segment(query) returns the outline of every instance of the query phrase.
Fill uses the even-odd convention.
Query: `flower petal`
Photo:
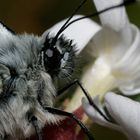
[[[139,120],[140,112],[140,104],[137,102],[133,101],[130,99],[126,97],[121,96],[113,93],[109,93],[105,96],[105,100],[106,106],[108,110],[111,115],[117,122],[122,128],[126,133],[127,131],[127,135],[134,140],[139,140],[140,136],[140,118]]]
[[[124,77],[120,77],[119,81],[120,79],[119,87],[122,92],[127,95],[131,95],[138,94],[140,91],[140,65],[139,67],[140,61],[140,54],[139,56],[140,50],[140,35],[139,30],[136,26],[132,25],[131,24],[131,28],[133,32],[133,41],[130,46],[124,53],[124,54],[119,61],[117,61],[113,67],[114,74],[117,71],[121,73],[126,76]]]
[[[124,54],[128,48],[129,47],[124,44],[126,43],[122,41],[124,40],[120,37],[120,33],[115,31],[108,27],[104,27],[103,29],[96,33],[92,40],[91,40],[90,44],[92,47],[94,51],[93,52],[94,54],[93,55],[97,57],[105,57],[105,59],[110,66],[120,59]]]
[[[89,117],[93,120],[93,122],[97,123],[103,126],[110,127],[108,128],[113,128],[117,130],[121,131],[121,129],[118,125],[108,122],[94,109],[88,102],[85,98],[82,98],[82,103],[84,110]],[[99,100],[99,98],[100,97],[96,96],[93,101],[94,101],[94,102],[102,112],[106,115],[104,109],[103,111],[103,106],[101,104]]]
[[[105,12],[100,15],[100,18],[102,25],[106,25],[117,31],[119,31],[124,27],[125,27],[126,24],[128,24],[128,18],[124,7],[119,7],[121,8],[115,8]],[[114,6],[123,2],[123,0],[93,0],[98,11]]]
[[[130,29],[129,25],[129,21],[124,7],[119,7],[121,8],[115,8],[105,12],[99,15],[100,17],[101,22],[103,26],[107,26],[114,30],[118,32],[118,31],[122,33],[120,34],[125,42],[127,43],[125,44],[130,44],[132,37],[131,29]],[[98,11],[102,10],[106,8],[108,8],[112,6],[114,6],[123,2],[123,0],[93,0]]]
[[[62,34],[63,34],[69,39],[75,40],[74,41],[75,45],[76,43],[76,47],[77,49],[75,50],[79,50],[77,52],[79,53],[87,44],[92,37],[93,37],[96,32],[100,30],[100,26],[96,23],[94,22],[90,19],[83,19],[85,20],[81,20],[76,22],[72,24],[66,29],[65,30]],[[49,32],[54,35],[55,35],[62,26],[66,21],[67,19],[64,20],[58,23],[44,33],[43,36],[47,34]],[[76,15],[78,16],[74,16],[73,19],[76,19],[82,16],[80,15]]]
[[[94,51],[93,50],[93,55],[97,57],[100,57],[109,68],[110,70],[110,74],[116,79],[117,83],[116,83],[118,88],[125,94],[128,95],[132,95],[139,94],[140,92],[140,64],[140,54],[139,56],[140,50],[140,35],[139,30],[136,26],[131,24],[130,26],[132,33],[133,39],[129,45],[126,45],[125,41],[123,39],[120,34],[122,33],[118,32],[117,32],[107,27],[102,28],[99,32],[96,33],[90,43]]]

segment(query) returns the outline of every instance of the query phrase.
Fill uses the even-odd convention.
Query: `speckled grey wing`
[[[0,31],[3,31],[3,33],[6,33],[15,35],[16,33],[6,25],[1,21],[0,22]]]
[[[12,40],[15,35],[16,35],[14,31],[13,31],[3,23],[0,21],[0,47],[3,46],[1,47],[5,47],[9,41],[10,40]]]
[[[0,47],[1,46],[5,47],[9,39],[12,39],[15,34],[15,32],[13,31],[2,22],[0,20],[0,45],[1,43]],[[0,95],[3,91],[3,80],[10,75],[10,71],[9,70],[5,65],[1,64],[0,65]],[[0,54],[1,56],[2,54],[3,53]]]

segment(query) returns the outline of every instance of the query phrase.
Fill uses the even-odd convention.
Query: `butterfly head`
[[[45,68],[47,72],[48,73],[53,77],[61,77],[61,78],[65,77],[70,76],[73,71],[74,67],[75,53],[75,48],[71,40],[66,39],[62,34],[54,43],[54,37],[50,37],[49,34],[46,37],[45,42],[44,42],[40,57],[40,59]]]

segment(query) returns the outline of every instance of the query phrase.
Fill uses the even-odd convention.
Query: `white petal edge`
[[[78,54],[80,53],[83,48],[87,45],[90,40],[94,35],[97,32],[102,28],[96,23],[90,19],[84,19],[79,21],[78,21],[69,26],[63,33],[67,38],[68,39],[72,39],[74,44],[76,44],[76,49]],[[43,34],[43,36],[47,36],[45,35],[49,32],[53,35],[55,35],[62,26],[66,21],[68,19],[64,19],[66,20],[61,21],[52,27]],[[78,15],[74,16],[72,20],[83,16],[81,15]]]
[[[100,17],[100,18],[102,25],[106,25],[113,29],[116,29],[114,30],[119,31],[126,26],[127,23],[129,22],[128,19],[124,6],[123,7],[117,8],[112,9],[103,13],[99,15]],[[104,10],[102,9],[108,8],[112,6],[114,6],[123,2],[123,0],[93,0],[96,7],[97,11]]]
[[[126,97],[124,97],[120,95],[115,94],[110,92],[111,93],[107,93],[105,97],[105,104],[108,110],[111,115],[117,122],[122,128],[126,133],[127,131],[127,135],[134,140],[139,140],[140,136],[140,118],[139,120],[140,113],[140,103],[138,102],[136,102]]]
[[[103,126],[104,126],[115,129],[115,130],[122,131],[121,127],[117,125],[106,121],[93,107],[88,103],[87,99],[83,98],[82,99],[82,105],[85,112],[93,121],[94,122]],[[95,97],[93,101],[94,101],[94,102],[103,113],[105,114],[105,113],[100,102],[98,97]]]
[[[116,31],[122,33],[120,34],[123,39],[127,45],[130,44],[131,40],[132,40],[132,36],[131,29],[129,26],[129,20],[127,16],[126,11],[124,5],[122,8],[122,6],[119,8],[115,8],[105,12],[99,15],[101,22],[103,26],[107,26],[112,29]],[[112,6],[114,6],[123,2],[123,0],[93,0],[98,11],[108,8]]]
[[[114,69],[119,70],[117,71],[122,71],[124,73],[128,74],[128,79],[124,80],[120,85],[120,87],[119,87],[123,94],[128,95],[132,95],[139,94],[140,90],[140,82],[138,82],[138,80],[140,81],[140,65],[139,67],[140,61],[140,55],[139,57],[140,49],[140,34],[139,30],[135,25],[131,25],[131,26],[133,33],[133,38],[134,38],[130,46],[126,52],[125,52],[123,57],[114,65]]]
[[[120,36],[120,33],[115,31],[108,27],[103,27],[100,31],[95,34],[90,42],[89,46],[90,45],[91,45],[93,49],[93,55],[97,57],[100,56],[105,56],[106,58],[110,65],[111,62],[112,63],[114,64],[114,61],[117,62],[115,61],[121,58],[128,47],[125,44]]]

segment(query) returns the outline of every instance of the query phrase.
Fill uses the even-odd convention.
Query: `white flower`
[[[85,72],[82,78],[82,82],[84,86],[94,98],[95,95],[94,101],[101,111],[107,116],[103,106],[107,106],[106,107],[111,116],[115,121],[113,124],[104,119],[87,101],[83,100],[83,105],[84,109],[88,116],[92,118],[94,122],[106,126],[117,129],[121,131],[127,135],[131,139],[139,140],[140,134],[140,123],[139,119],[140,109],[140,104],[137,102],[122,96],[113,93],[109,93],[105,96],[104,103],[100,103],[99,96],[103,95],[112,89],[119,88],[123,94],[130,95],[134,95],[140,93],[140,34],[139,30],[136,26],[129,22],[124,6],[119,8],[116,8],[101,14],[100,18],[102,26],[99,26],[90,20],[89,19],[79,21],[82,23],[77,22],[68,28],[64,33],[68,38],[73,39],[78,46],[80,52],[83,48],[89,41],[92,38],[90,45],[93,51],[90,53],[97,58],[93,63],[91,67]],[[78,88],[66,110],[73,111],[81,105],[81,99],[83,96],[82,91]],[[94,2],[98,11],[113,6],[122,2],[122,0],[94,0]],[[61,27],[56,25],[53,29],[57,30]],[[84,117],[84,121],[86,120]]]
[[[95,69],[102,69],[102,71],[106,71],[106,75],[104,76],[111,76],[112,78],[113,85],[111,86],[115,86],[111,88],[113,88],[118,87],[123,93],[127,95],[131,95],[140,93],[140,66],[139,68],[140,60],[140,36],[139,29],[134,25],[130,23],[127,17],[124,7],[118,8],[117,8],[100,15],[101,22],[103,26],[102,30],[95,35],[91,43],[93,47],[94,53],[97,57],[97,59],[94,66],[92,70]],[[95,3],[98,11],[99,10],[106,8],[104,7],[109,7],[117,4],[122,2],[122,0],[117,0],[113,1],[109,0],[95,0]]]
[[[140,36],[139,29],[134,25],[130,23],[128,18],[124,7],[119,7],[106,12],[99,15],[102,24],[101,29],[98,29],[98,32],[95,33],[90,43],[92,50],[91,54],[96,57],[96,59],[92,66],[85,72],[81,80],[84,86],[92,96],[101,95],[99,96],[104,96],[104,94],[113,89],[118,88],[123,92],[121,93],[128,95],[132,95],[140,93],[140,40]],[[94,0],[96,6],[98,11],[118,4],[122,3],[122,0]],[[71,111],[81,105],[81,99],[84,95],[81,93],[81,89],[78,88],[71,101],[67,110]],[[90,37],[92,36],[87,36]]]
[[[84,109],[86,113],[89,117],[93,119],[93,121],[101,125],[106,126],[111,128],[116,129],[122,132],[131,140],[139,140],[140,136],[140,118],[139,120],[140,112],[140,104],[137,102],[130,99],[126,97],[121,96],[114,93],[107,93],[105,96],[104,106],[105,106],[109,113],[111,117],[115,120],[114,123],[109,122],[104,119],[88,102],[84,99],[82,100]],[[94,102],[102,111],[107,116],[104,110],[103,109],[103,104],[101,104],[97,96],[94,100]]]
[[[88,90],[90,94],[95,96],[105,94],[106,92],[116,88],[119,88],[124,94],[128,95],[132,95],[140,93],[140,54],[139,56],[140,50],[140,38],[139,29],[134,25],[130,23],[128,18],[124,7],[119,7],[121,8],[116,8],[109,11],[105,12],[100,15],[99,14],[102,26],[101,27],[91,20],[87,19],[76,22],[67,28],[63,33],[68,39],[73,39],[76,44],[78,49],[78,53],[82,50],[92,37],[93,37],[90,43],[93,51],[91,53],[97,58],[96,60],[83,76],[82,80],[81,80],[84,86]],[[108,7],[119,4],[123,1],[121,0],[94,0],[97,10],[99,11]],[[84,95],[82,94],[79,88],[73,98],[72,103],[67,110],[72,110],[77,108],[81,103],[81,99]],[[52,33],[56,33],[64,23],[66,21],[62,21],[53,27],[49,30]],[[74,19],[79,17],[80,16],[75,16]],[[77,104],[75,106],[73,102]]]
[[[130,95],[134,95],[140,93],[140,50],[140,36],[139,29],[134,25],[130,23],[127,17],[124,7],[120,7],[122,8],[115,9],[107,12],[101,15],[100,17],[102,25],[102,29],[94,36],[91,42],[91,46],[93,47],[94,56],[98,57],[95,62],[89,71],[91,76],[94,78],[89,82],[93,82],[90,90],[99,95],[102,93],[103,94],[115,88],[119,88],[123,94]],[[85,111],[89,117],[93,119],[93,121],[101,125],[110,127],[119,130],[129,137],[127,139],[139,140],[140,134],[140,123],[139,119],[140,111],[140,104],[137,102],[130,99],[126,97],[123,97],[114,93],[108,93],[105,97],[104,101],[101,105],[101,103],[98,96],[93,100],[101,111],[108,117],[108,116],[103,108],[106,107],[110,116],[116,121],[112,122],[109,122],[102,117],[86,100],[83,100],[83,106]],[[122,0],[113,0],[115,1],[107,0],[94,0],[97,10],[100,10],[111,6],[122,2]],[[86,75],[84,78],[85,81],[85,77],[88,79]]]
[[[100,16],[101,24],[103,26],[99,26],[92,21],[88,19],[77,22],[70,26],[64,33],[67,37],[74,40],[77,45],[80,52],[85,46],[91,38],[90,45],[92,49],[91,54],[96,57],[95,61],[92,65],[84,74],[81,80],[84,86],[93,97],[95,97],[94,101],[103,113],[107,116],[106,112],[103,108],[104,105],[117,123],[112,123],[108,122],[87,102],[83,100],[83,105],[84,109],[88,116],[92,118],[94,122],[117,129],[125,133],[129,138],[139,140],[140,129],[139,124],[140,104],[125,97],[111,93],[105,95],[104,103],[99,102],[99,96],[103,95],[112,89],[119,88],[123,94],[130,95],[134,95],[140,93],[140,36],[139,29],[129,21],[124,7],[116,8],[101,14]],[[83,96],[81,89],[78,88],[66,110],[71,111],[77,109],[81,104],[81,100]],[[113,6],[122,2],[122,0],[94,0],[94,2],[98,11]],[[51,30],[58,31],[60,27],[64,22],[64,21],[58,25],[54,26]],[[84,117],[84,121],[86,120]]]

